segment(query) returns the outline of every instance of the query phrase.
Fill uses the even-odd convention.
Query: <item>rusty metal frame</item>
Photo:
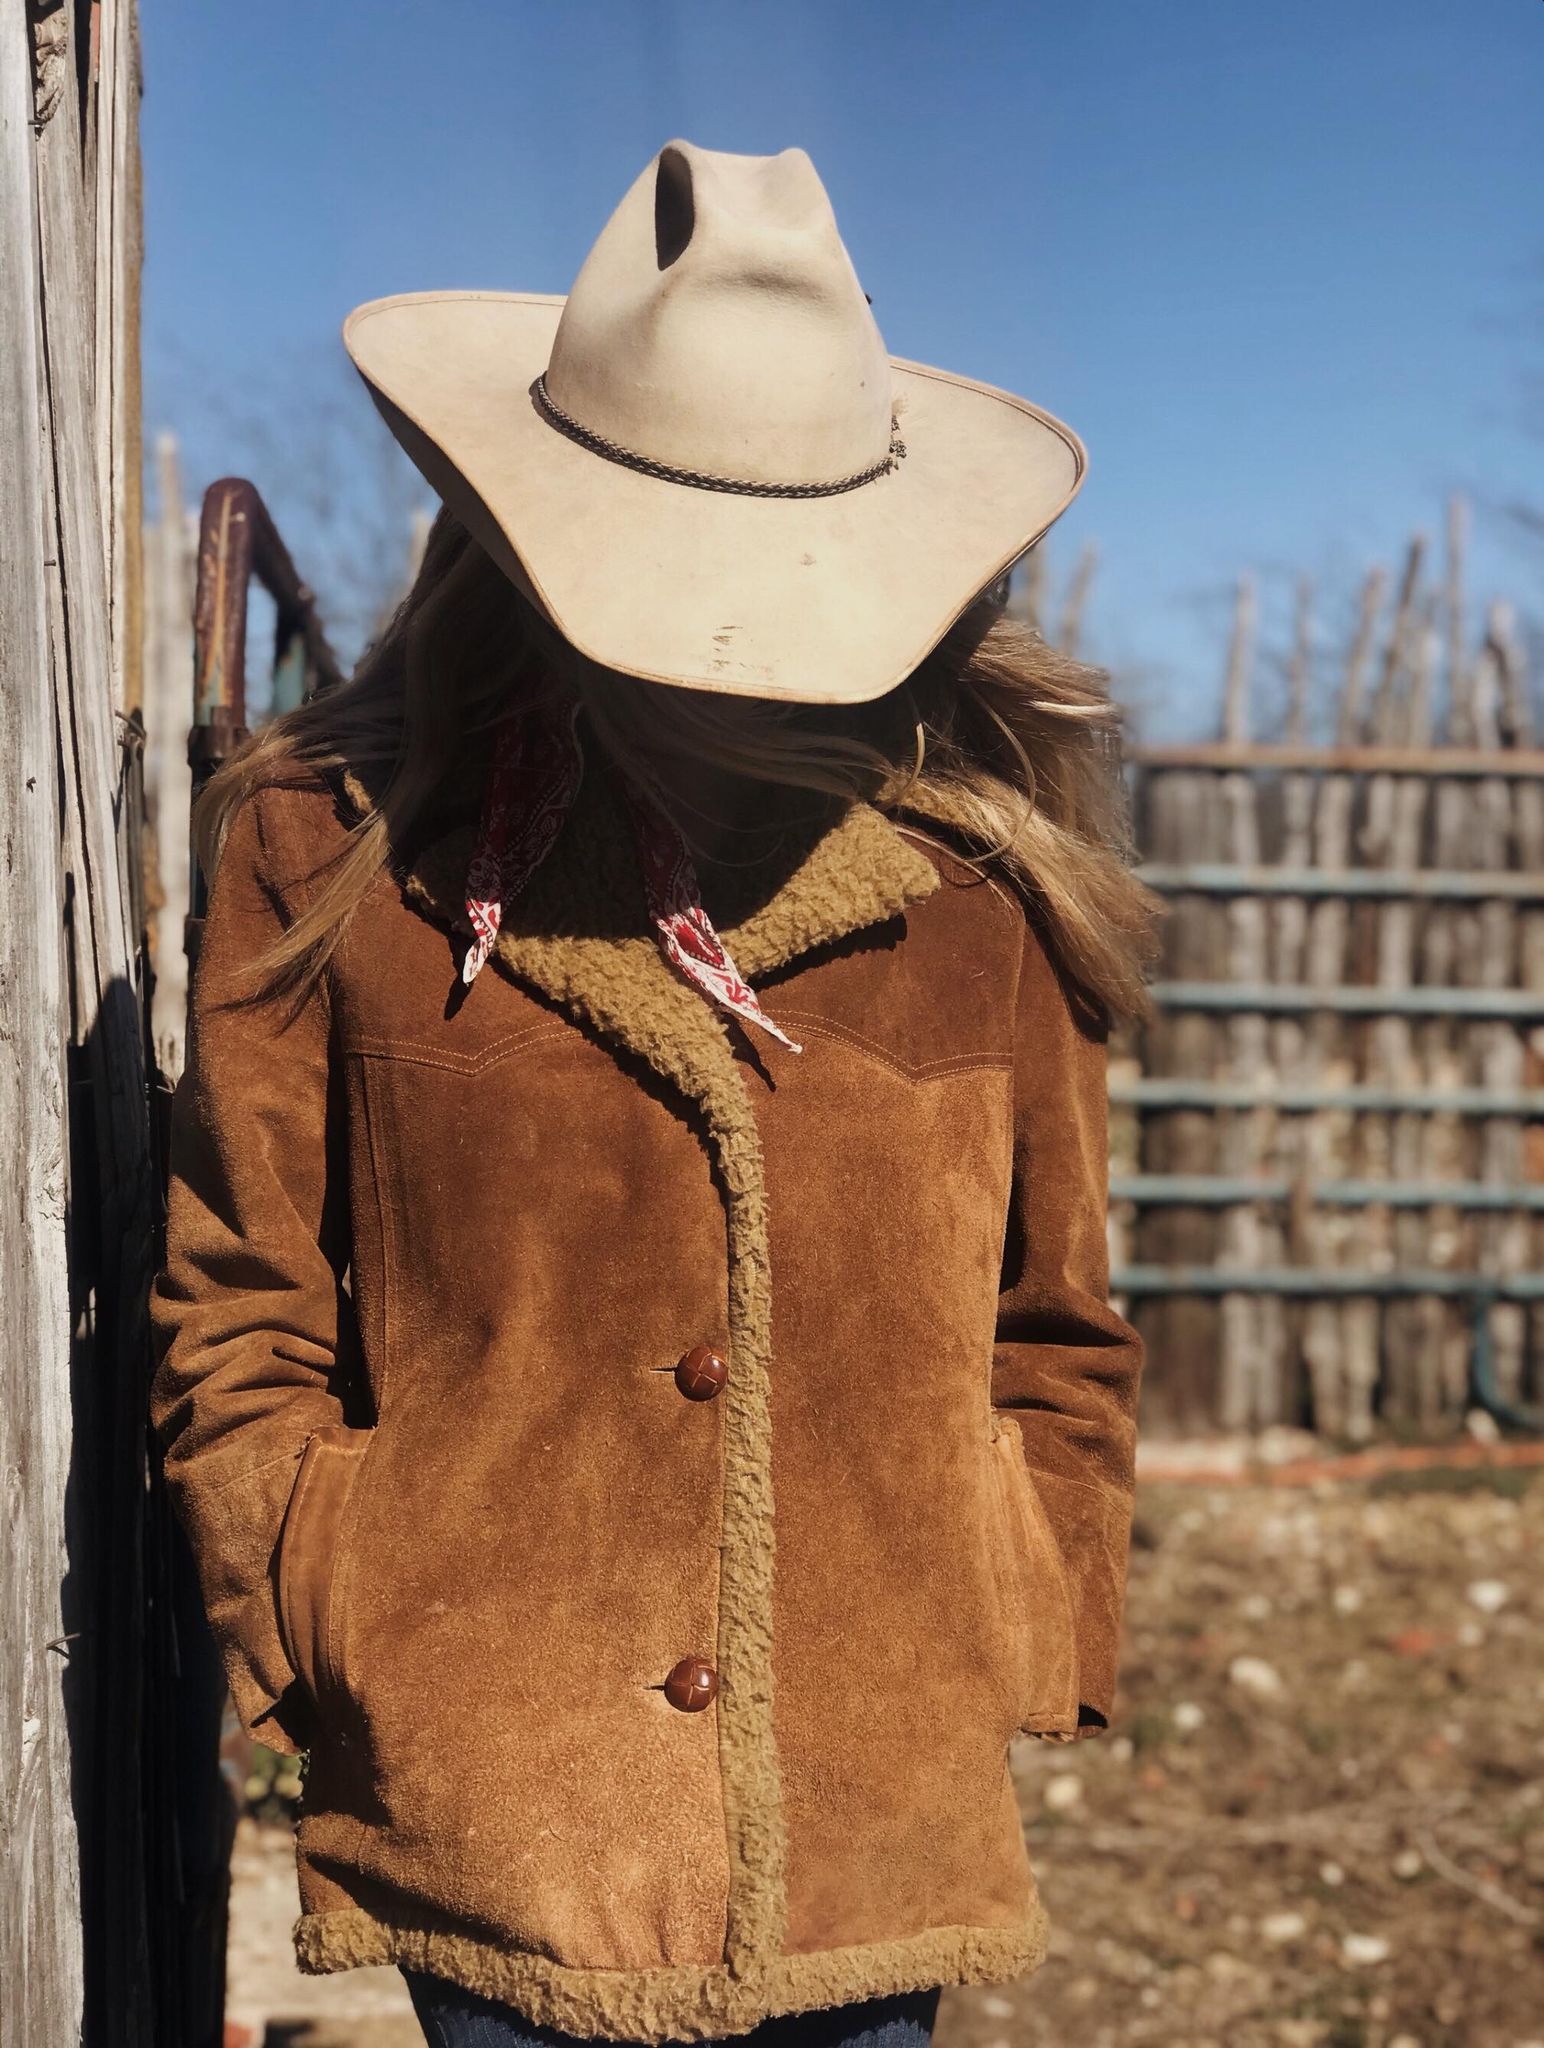
[[[257,488],[245,479],[226,477],[211,485],[204,498],[200,526],[194,624],[194,692],[189,747],[194,802],[216,769],[247,736],[247,614],[250,585],[255,579],[273,600],[277,614],[274,668],[276,711],[291,708],[309,696],[342,680],[342,670],[324,634],[312,590],[302,581]],[[192,902],[185,932],[189,961],[195,959],[207,894],[207,882],[195,860],[192,866]]]
[[[276,703],[286,709],[319,689],[341,681],[341,670],[322,629],[313,592],[303,583],[257,489],[245,479],[225,478],[212,485],[204,497],[200,529],[195,629],[194,727],[209,738],[201,742],[207,753],[218,745],[218,735],[245,730],[247,603],[250,582],[255,578],[274,601],[278,615],[275,663]]]

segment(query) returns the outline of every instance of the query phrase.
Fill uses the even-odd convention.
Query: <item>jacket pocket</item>
[[[1015,1590],[1024,1677],[1018,1728],[1026,1733],[1065,1732],[1078,1726],[1078,1662],[1076,1632],[1066,1563],[1026,1460],[1018,1422],[998,1414],[991,1446],[1009,1548],[1008,1575]]]
[[[335,1650],[336,1620],[332,1613],[332,1596],[349,1502],[375,1430],[334,1423],[317,1430],[306,1442],[282,1526],[277,1567],[277,1597],[281,1631],[290,1661],[312,1698],[317,1700],[337,1677]]]

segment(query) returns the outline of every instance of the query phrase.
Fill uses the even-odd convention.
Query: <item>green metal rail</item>
[[[1484,1304],[1495,1300],[1544,1301],[1544,1272],[1531,1272],[1501,1276],[1471,1270],[1413,1269],[1382,1271],[1333,1268],[1275,1268],[1241,1269],[1194,1266],[1165,1267],[1135,1264],[1114,1269],[1110,1284],[1112,1294],[1134,1296],[1265,1294],[1310,1298],[1371,1296],[1473,1298]]]
[[[1430,1088],[1393,1088],[1370,1084],[1327,1086],[1292,1083],[1258,1087],[1241,1082],[1149,1076],[1136,1079],[1113,1078],[1109,1088],[1110,1103],[1154,1110],[1241,1110],[1269,1109],[1292,1114],[1331,1110],[1376,1114],[1428,1113],[1525,1119],[1544,1119],[1544,1089]]]
[[[1295,984],[1258,984],[1164,981],[1152,984],[1153,999],[1163,1008],[1238,1013],[1298,1014],[1332,1012],[1354,1015],[1395,1015],[1505,1019],[1528,1022],[1544,1019],[1544,991],[1434,987],[1392,988],[1365,986],[1306,987]]]
[[[1315,1204],[1338,1207],[1428,1208],[1446,1206],[1461,1210],[1544,1212],[1544,1184],[1437,1183],[1367,1180],[1296,1182],[1286,1177],[1257,1178],[1218,1175],[1138,1174],[1112,1177],[1109,1190],[1111,1199],[1129,1201],[1142,1206],[1234,1206],[1263,1202],[1283,1202],[1300,1193]]]
[[[1141,880],[1159,893],[1460,901],[1504,901],[1544,904],[1544,874],[1497,871],[1326,869],[1210,863],[1180,864],[1146,863],[1137,870]]]

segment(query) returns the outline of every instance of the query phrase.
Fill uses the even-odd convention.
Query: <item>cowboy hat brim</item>
[[[431,485],[579,651],[603,666],[640,678],[697,689],[813,703],[861,703],[882,695],[907,677],[963,613],[1065,510],[1086,477],[1087,452],[1071,428],[1019,397],[938,369],[891,357],[906,455],[890,473],[839,495],[793,498],[743,495],[660,479],[595,453],[546,419],[529,389],[549,362],[563,297],[485,292],[430,292],[387,297],[356,307],[343,326],[344,344],[398,438]]]

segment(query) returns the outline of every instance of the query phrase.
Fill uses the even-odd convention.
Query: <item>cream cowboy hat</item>
[[[942,370],[889,357],[812,162],[799,148],[766,158],[712,152],[672,141],[637,179],[601,232],[567,297],[472,291],[417,292],[366,302],[347,317],[343,341],[391,428],[430,484],[569,641],[598,663],[629,675],[697,689],[818,703],[867,702],[903,680],[973,600],[1046,531],[1076,495],[1087,469],[1084,445],[1066,425],[1021,398]]]

